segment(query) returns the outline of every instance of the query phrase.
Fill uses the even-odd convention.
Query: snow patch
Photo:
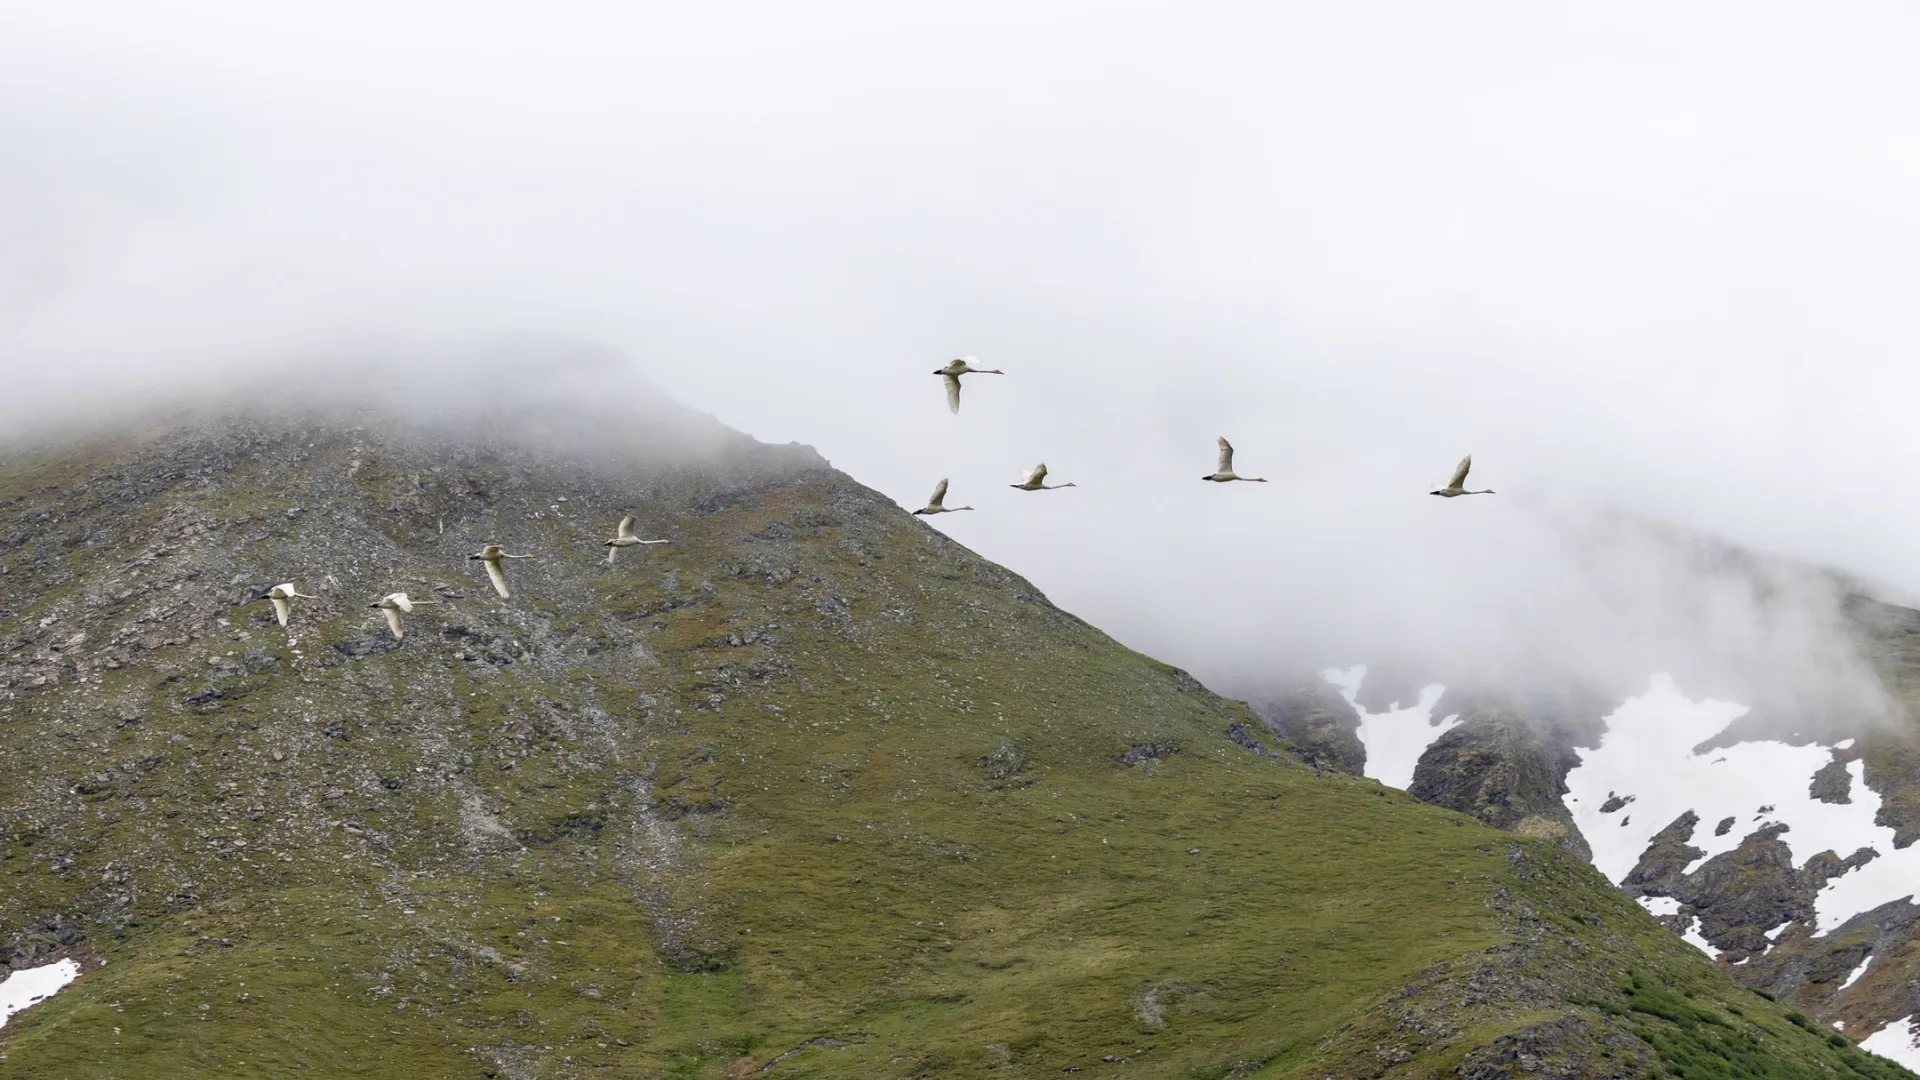
[[[1450,716],[1435,724],[1431,715],[1446,687],[1437,684],[1424,687],[1416,703],[1410,707],[1381,713],[1369,713],[1356,702],[1357,694],[1367,672],[1366,665],[1345,669],[1333,669],[1322,672],[1322,677],[1335,687],[1361,718],[1357,735],[1366,751],[1364,774],[1387,786],[1402,790],[1410,786],[1419,759],[1429,745],[1458,723],[1457,717]]]
[[[1880,857],[1835,879],[1816,898],[1817,927],[1831,931],[1858,913],[1920,892],[1920,846],[1895,850],[1892,829],[1873,824],[1882,799],[1865,785],[1863,762],[1849,761],[1850,803],[1832,804],[1813,799],[1808,791],[1813,774],[1832,760],[1832,748],[1816,744],[1796,746],[1769,740],[1739,743],[1701,756],[1692,749],[1717,735],[1749,708],[1735,702],[1687,699],[1667,674],[1656,674],[1646,694],[1627,700],[1610,717],[1598,748],[1579,750],[1580,764],[1568,773],[1566,803],[1592,848],[1595,867],[1616,883],[1630,873],[1654,835],[1690,809],[1700,818],[1688,843],[1705,853],[1686,868],[1689,873],[1714,856],[1732,850],[1757,828],[1776,823],[1789,826],[1779,839],[1789,846],[1795,866],[1828,849],[1843,859],[1866,846]],[[1617,823],[1598,811],[1610,791],[1635,796],[1631,818]],[[1738,824],[1724,835],[1713,835],[1718,822],[1732,816]]]
[[[1913,1016],[1894,1021],[1857,1044],[1860,1049],[1873,1053],[1909,1068],[1920,1068],[1920,1033],[1916,1033],[1912,1024]]]
[[[1677,916],[1682,905],[1679,900],[1669,897],[1658,897],[1642,896],[1636,899],[1640,905],[1651,914],[1657,917]],[[1710,957],[1718,959],[1718,950],[1711,945],[1698,930],[1698,921],[1694,916],[1688,916],[1681,935],[1684,940],[1698,948]]]
[[[44,966],[16,971],[0,982],[0,1027],[13,1014],[51,996],[76,978],[80,972],[78,964],[70,959],[63,959]]]
[[[1840,985],[1839,989],[1844,990],[1854,984],[1864,973],[1872,961],[1873,955],[1869,952],[1851,972],[1845,981]]]
[[[1679,900],[1669,897],[1660,897],[1640,896],[1638,901],[1646,910],[1657,917],[1663,917],[1677,914],[1681,905]]]
[[[1698,928],[1699,924],[1697,918],[1690,917],[1681,935],[1684,940],[1698,948],[1709,957],[1718,960],[1719,952],[1700,932]]]
[[[1840,741],[1834,745],[1834,749],[1843,751],[1851,748],[1855,744],[1855,739],[1851,738],[1847,738]]]

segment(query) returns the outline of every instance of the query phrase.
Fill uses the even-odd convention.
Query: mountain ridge
[[[1253,711],[1118,643],[802,449],[768,447],[685,414],[638,426],[632,416],[558,411],[471,429],[371,412],[217,418],[0,462],[0,804],[0,951],[14,968],[74,957],[82,978],[0,1028],[0,1076],[425,1075],[510,1077],[1052,1074],[1099,1069],[1135,1076],[1636,1076],[1713,1060],[1759,1062],[1782,1076],[1907,1075],[1792,1022],[1786,1010],[1737,987],[1577,859],[1351,776],[1298,763],[1292,742],[1249,737]],[[607,568],[601,543],[624,512],[674,543]],[[515,596],[497,599],[464,556],[489,541],[537,555],[508,569]],[[368,602],[396,587],[439,598],[396,643]],[[250,587],[289,578],[318,594],[281,631]]]
[[[1699,742],[1670,749],[1708,767],[1768,746],[1801,750],[1754,772],[1742,806],[1706,810],[1716,799],[1706,792],[1676,816],[1671,797],[1663,816],[1640,799],[1676,782],[1662,777],[1663,748],[1632,743],[1645,728],[1614,730],[1620,710],[1658,698],[1675,707],[1674,689],[1607,694],[1569,680],[1561,700],[1537,687],[1552,680],[1536,673],[1531,690],[1445,688],[1427,712],[1432,720],[1407,790],[1429,802],[1458,809],[1506,831],[1569,834],[1576,854],[1587,850],[1581,828],[1609,831],[1638,821],[1653,834],[1612,876],[1674,931],[1718,959],[1731,976],[1858,1036],[1907,1026],[1919,1007],[1920,970],[1913,963],[1917,880],[1889,878],[1877,861],[1902,855],[1917,836],[1912,810],[1920,796],[1920,731],[1911,719],[1920,700],[1920,656],[1913,644],[1920,613],[1869,593],[1851,576],[1811,570],[1665,530],[1710,564],[1752,572],[1759,594],[1791,576],[1826,583],[1839,622],[1827,631],[1853,653],[1892,708],[1865,711],[1812,694],[1785,694],[1693,732]],[[1376,713],[1430,700],[1438,671],[1404,669],[1367,672],[1356,691],[1335,693],[1331,682],[1264,701],[1261,713],[1274,730],[1311,737],[1301,751],[1317,760],[1324,746],[1363,741]],[[1609,753],[1645,757],[1644,775],[1616,771],[1607,783],[1571,794],[1568,774],[1610,747]],[[1872,810],[1853,831],[1786,823],[1790,803],[1846,807],[1864,800]],[[1861,901],[1831,913],[1837,891],[1861,896],[1866,872],[1882,879]],[[1363,748],[1341,764],[1352,775],[1374,775]],[[1301,700],[1315,701],[1317,724],[1308,732],[1300,724]],[[1605,801],[1578,825],[1569,809],[1585,799],[1598,803]],[[1543,806],[1558,824],[1529,829]],[[1920,1048],[1900,1044],[1907,1061],[1920,1061]],[[1704,684],[1726,688],[1724,674]],[[1748,689],[1782,688],[1761,680]]]

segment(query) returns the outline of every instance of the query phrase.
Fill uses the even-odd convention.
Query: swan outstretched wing
[[[483,560],[488,575],[497,593],[503,598],[510,598],[510,592],[500,563],[496,560]]]
[[[617,527],[617,537],[623,539],[632,538],[634,534],[634,529],[636,522],[636,517],[629,515],[622,518]]]
[[[1219,473],[1231,473],[1233,469],[1233,447],[1225,437],[1217,437],[1218,454],[1217,469]]]
[[[1461,460],[1451,478],[1447,488],[1460,488],[1464,486],[1472,463],[1471,454]]]
[[[945,386],[947,401],[951,412],[957,413],[960,405],[961,382],[957,374],[949,373],[943,375]]]
[[[400,593],[392,594],[388,597],[400,611],[410,613],[413,609],[413,601],[405,592]]]
[[[944,498],[948,490],[949,481],[946,477],[938,482],[928,501],[928,508],[942,508]]]
[[[1043,462],[1035,466],[1029,474],[1025,482],[1026,485],[1038,485],[1043,482],[1048,473],[1047,467]]]
[[[403,638],[403,633],[401,611],[394,607],[387,607],[383,609],[390,629],[396,639]]]
[[[288,625],[290,613],[290,600],[277,595],[270,598],[279,625],[284,628]]]

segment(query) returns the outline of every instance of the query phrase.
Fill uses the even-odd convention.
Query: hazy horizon
[[[1444,11],[1408,4],[1281,8],[1055,5],[561,5],[95,5],[82,12],[0,1],[0,366],[12,387],[0,423],[225,386],[277,363],[319,369],[369,350],[442,354],[517,335],[604,346],[678,401],[768,442],[801,441],[910,508],[948,476],[952,502],[980,507],[936,524],[1132,645],[1226,683],[1286,658],[1345,665],[1405,651],[1486,667],[1660,656],[1704,635],[1751,662],[1829,679],[1831,599],[1815,588],[1782,605],[1643,546],[1612,544],[1598,568],[1569,553],[1564,536],[1611,508],[1920,592],[1920,516],[1897,497],[1920,452],[1903,421],[1920,374],[1902,360],[1920,325],[1903,298],[1920,277],[1919,18],[1889,7],[1624,6],[1574,15],[1511,2]],[[960,416],[949,416],[933,368],[959,354],[1009,374],[969,377]],[[1426,495],[1468,451],[1489,497],[1446,501]],[[1206,485],[1217,434],[1266,485]],[[1075,490],[1028,495],[1005,486],[1042,459]],[[502,397],[547,373],[509,364],[496,378]]]

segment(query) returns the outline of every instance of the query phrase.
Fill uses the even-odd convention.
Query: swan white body
[[[997,369],[979,369],[971,365],[972,357],[963,357],[951,361],[943,367],[935,370],[934,374],[943,376],[950,412],[957,413],[960,405],[961,382],[959,376],[970,373],[1005,374]]]
[[[1232,481],[1269,482],[1263,478],[1240,477],[1234,472],[1233,465],[1234,449],[1225,437],[1217,437],[1218,458],[1216,472],[1201,477],[1203,480],[1223,483]]]
[[[263,592],[259,598],[270,600],[279,625],[284,628],[288,626],[291,610],[291,601],[296,598],[315,599],[320,597],[299,593],[295,584],[290,582],[273,586]]]
[[[503,598],[510,598],[511,594],[502,567],[502,559],[532,559],[534,555],[513,555],[505,553],[502,547],[496,544],[488,544],[480,552],[470,556],[470,560],[482,561],[495,590]]]
[[[402,618],[402,613],[411,613],[416,605],[435,605],[438,601],[430,598],[412,599],[406,592],[396,592],[383,597],[369,607],[383,609],[389,626],[396,639],[404,637]]]
[[[1074,482],[1057,485],[1047,485],[1043,483],[1049,471],[1045,463],[1040,463],[1033,468],[1023,482],[1010,485],[1015,488],[1028,491],[1045,490],[1053,490],[1077,486]]]
[[[1471,467],[1472,461],[1471,455],[1467,455],[1457,466],[1447,486],[1431,491],[1432,495],[1450,498],[1463,495],[1486,494],[1496,493],[1491,489],[1474,491],[1465,489],[1464,485]]]
[[[913,511],[914,515],[931,515],[975,509],[970,506],[951,508],[944,507],[944,498],[948,490],[948,479],[944,478],[937,485],[930,498],[926,507]]]
[[[647,545],[666,544],[670,543],[670,539],[646,540],[639,539],[633,534],[637,519],[630,514],[621,519],[617,527],[617,534],[615,538],[606,542],[608,549],[608,564],[612,565],[619,550],[624,547]]]

